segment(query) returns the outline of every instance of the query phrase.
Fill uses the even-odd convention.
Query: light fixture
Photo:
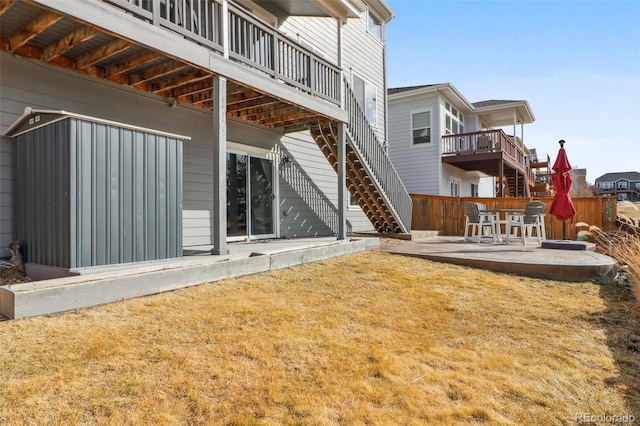
[[[289,166],[293,163],[292,162],[291,158],[288,155],[284,154],[281,160],[281,165],[284,166],[288,167]]]
[[[176,98],[168,98],[167,101],[167,106],[171,109],[175,108],[178,102]]]

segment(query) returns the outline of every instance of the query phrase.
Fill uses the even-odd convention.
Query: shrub
[[[587,237],[596,244],[596,251],[611,257],[616,260],[618,264],[629,277],[630,282],[637,301],[640,303],[640,228],[623,224],[618,230],[612,231],[604,231],[596,226],[590,226],[582,221],[575,225],[579,228],[588,228],[588,230],[582,230],[578,232],[578,237]]]

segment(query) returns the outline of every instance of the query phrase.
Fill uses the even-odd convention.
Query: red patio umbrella
[[[564,148],[565,140],[559,140],[560,147],[558,155],[552,168],[555,172],[552,177],[555,192],[549,212],[558,219],[563,221],[563,240],[566,240],[566,220],[571,219],[576,215],[576,211],[569,193],[572,184],[572,180],[569,174],[571,167]]]

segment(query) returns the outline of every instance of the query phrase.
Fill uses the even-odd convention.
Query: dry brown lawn
[[[281,271],[244,277],[56,316],[0,322],[0,425],[99,424],[193,424],[414,424],[561,425],[576,424],[577,414],[606,415],[633,415],[640,420],[640,315],[628,290],[617,284],[568,283],[518,277],[373,251]]]

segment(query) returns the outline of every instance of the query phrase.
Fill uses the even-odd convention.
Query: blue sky
[[[569,160],[574,168],[586,168],[589,183],[607,172],[640,171],[640,0],[580,1],[478,1],[386,0],[397,16],[387,25],[388,63],[388,86],[394,87],[451,82],[471,102],[493,99],[527,100],[536,118],[535,123],[524,126],[525,143],[542,155],[549,154],[553,163],[557,154],[560,139],[564,139]]]

